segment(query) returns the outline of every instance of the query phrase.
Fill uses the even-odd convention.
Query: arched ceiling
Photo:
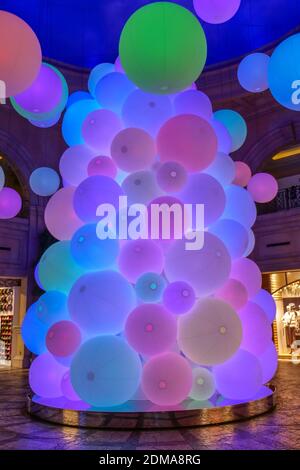
[[[126,21],[135,10],[145,4],[153,2],[148,0],[17,0],[0,0],[0,8],[9,11],[18,15],[28,22],[38,35],[42,45],[44,56],[73,65],[90,68],[101,62],[113,62],[118,54],[118,42],[121,30]],[[208,65],[236,59],[245,54],[269,44],[285,35],[300,25],[300,0],[242,0],[240,9],[233,19],[222,25],[212,25],[202,22],[208,41]],[[177,0],[175,2],[193,11],[193,0]]]

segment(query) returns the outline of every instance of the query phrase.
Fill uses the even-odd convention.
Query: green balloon
[[[207,46],[205,34],[197,18],[188,10],[176,4],[167,2],[157,2],[141,8],[132,15],[125,25],[120,38],[119,51],[122,65],[129,78],[141,89],[151,93],[164,94],[170,94],[183,90],[192,84],[200,75],[205,65],[207,54]]]

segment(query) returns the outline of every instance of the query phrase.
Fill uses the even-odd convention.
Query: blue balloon
[[[226,202],[225,209],[222,215],[222,219],[230,219],[234,220],[238,222],[246,228],[250,229],[255,222],[257,214],[256,206],[251,196],[248,191],[243,188],[239,186],[233,185],[229,185],[225,190],[226,198]]]
[[[140,277],[137,281],[135,286],[137,297],[147,303],[158,302],[162,297],[164,289],[166,285],[166,280],[162,276],[155,273],[146,273]]]
[[[79,101],[86,100],[93,100],[93,98],[89,92],[85,91],[78,91],[74,92],[69,96],[66,108],[68,108],[75,103]]]
[[[129,80],[125,74],[117,72],[114,72],[104,76],[99,82],[96,88],[96,98],[98,102],[103,108],[108,109],[117,113],[121,112],[123,104],[130,93],[136,88],[134,84]]]
[[[26,347],[33,353],[37,355],[41,354],[47,351],[46,344],[46,337],[48,330],[48,326],[40,320],[37,316],[37,303],[34,303],[28,310],[24,318],[21,329],[21,335]]]
[[[77,263],[85,268],[93,270],[99,270],[106,269],[113,266],[119,253],[119,247],[118,240],[108,238],[104,240],[99,239],[96,232],[97,224],[88,224],[78,229],[75,233],[71,241],[71,252],[73,257]]]
[[[257,93],[265,91],[269,88],[268,71],[269,64],[270,58],[267,54],[261,53],[254,53],[245,57],[240,63],[238,69],[238,79],[241,86],[246,90],[253,93]]]
[[[58,189],[60,185],[60,179],[58,173],[54,169],[46,167],[40,167],[33,171],[30,177],[29,183],[31,188],[34,193],[40,196],[49,196],[55,193]]]
[[[246,228],[238,222],[234,220],[224,219],[219,220],[210,227],[209,226],[209,231],[215,235],[222,240],[228,250],[230,254],[232,259],[239,258],[243,256],[247,248],[249,240],[248,232]]]
[[[246,139],[247,135],[247,126],[245,121],[241,115],[237,112],[229,109],[224,109],[214,113],[214,118],[223,124],[227,129],[231,137],[232,141],[232,145],[231,152],[238,150],[244,143]]]
[[[88,114],[100,108],[99,104],[94,100],[88,99],[78,101],[73,104],[66,110],[62,123],[62,131],[63,137],[65,141],[70,147],[76,145],[83,144],[84,140],[82,134],[82,125]]]
[[[101,63],[94,67],[91,72],[88,81],[88,87],[90,92],[95,98],[95,94],[97,85],[102,78],[108,74],[114,72],[115,68],[113,64],[109,63]]]
[[[300,32],[288,38],[276,47],[271,57],[269,67],[269,84],[270,90],[275,100],[283,106],[291,110],[300,111]]]
[[[236,170],[234,162],[231,157],[225,154],[226,153],[219,152],[216,156],[212,164],[204,170],[204,173],[208,174],[212,176],[220,183],[224,186],[231,184],[235,177]]]
[[[91,339],[82,345],[72,361],[71,368],[71,380],[74,390],[82,400],[95,407],[108,407],[120,405],[131,399],[137,391],[140,382],[142,370],[141,361],[138,354],[120,337],[112,336],[99,336]]]
[[[49,291],[44,293],[34,305],[36,316],[39,320],[41,322],[48,327],[52,326],[55,323],[60,321],[69,319],[69,314],[67,304],[67,297],[64,293],[57,291]]]

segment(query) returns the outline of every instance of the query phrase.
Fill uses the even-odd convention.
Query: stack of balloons
[[[64,187],[58,190],[59,180],[54,175],[44,184],[45,168],[32,176],[31,186],[44,195],[52,194],[45,211],[45,220],[48,230],[58,241],[48,248],[42,256],[36,270],[36,281],[45,292],[28,310],[22,326],[22,335],[27,348],[36,355],[30,367],[30,384],[39,401],[61,400],[62,406],[67,408],[113,409],[141,399],[144,409],[167,409],[184,406],[212,406],[225,399],[240,402],[257,397],[276,371],[277,361],[271,326],[275,316],[275,306],[272,296],[261,288],[262,280],[258,266],[248,258],[254,247],[253,225],[256,218],[256,202],[268,202],[276,196],[277,185],[272,176],[263,173],[254,175],[245,163],[233,161],[230,154],[241,147],[246,139],[247,127],[241,115],[231,110],[213,111],[209,98],[192,84],[203,69],[206,58],[206,41],[201,25],[191,13],[175,4],[160,1],[138,10],[125,25],[120,42],[120,57],[115,64],[100,64],[92,70],[89,79],[89,93],[81,91],[71,95],[61,130],[69,147],[60,158],[60,172]],[[97,206],[105,202],[117,207],[121,195],[127,196],[129,204],[140,203],[149,206],[154,203],[204,204],[205,225],[204,246],[201,250],[187,251],[184,240],[97,238]],[[167,40],[168,57],[155,55],[158,49],[153,46]]]

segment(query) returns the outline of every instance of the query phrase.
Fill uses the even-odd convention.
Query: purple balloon
[[[49,398],[53,398],[62,396],[61,384],[62,378],[65,373],[67,369],[56,361],[52,355],[48,353],[44,353],[39,356],[32,362],[29,373],[29,381],[31,388],[33,392],[42,397]]]
[[[221,153],[229,154],[232,148],[232,140],[230,135],[228,131],[224,125],[219,121],[215,119],[211,120],[211,124],[214,130],[217,137],[218,147],[218,152],[223,152]]]
[[[119,117],[113,112],[109,110],[101,109],[92,112],[88,115],[83,123],[82,132],[83,138],[86,144],[93,149],[103,155],[109,155],[112,142],[116,134],[120,132],[122,128],[122,123]]]
[[[80,398],[75,391],[72,385],[70,375],[70,371],[68,371],[63,375],[61,383],[61,389],[63,394],[68,400],[73,401],[80,401]]]
[[[252,296],[251,301],[260,306],[263,310],[271,323],[275,320],[276,314],[276,304],[273,297],[270,293],[263,289],[260,289],[257,294],[253,297]]]
[[[239,312],[239,316],[242,323],[243,335],[241,346],[241,348],[248,351],[257,356],[264,352],[272,338],[272,330],[267,317],[262,309],[257,305],[250,301]]]
[[[241,258],[234,261],[232,265],[231,273],[230,277],[239,281],[246,287],[248,294],[250,298],[256,295],[259,291],[261,289],[262,279],[261,273],[258,266],[251,260],[247,258]]]
[[[176,114],[194,114],[199,116],[207,120],[211,119],[213,114],[212,105],[210,100],[206,94],[200,91],[196,90],[189,90],[181,93],[177,95],[174,101],[174,105]]]
[[[134,283],[143,273],[151,272],[160,274],[163,270],[164,260],[162,250],[158,244],[151,240],[131,240],[126,242],[121,249],[118,262],[120,271],[129,281]]]
[[[171,312],[178,315],[186,313],[191,310],[194,305],[195,301],[195,293],[192,287],[187,283],[182,281],[178,281],[169,284],[166,288],[163,295],[163,302],[166,308]]]
[[[13,188],[4,187],[0,192],[0,219],[10,219],[16,216],[20,212],[22,205],[22,200],[19,194]]]
[[[197,14],[201,19],[208,23],[215,24],[220,24],[225,22],[231,19],[237,12],[241,4],[241,0],[194,0],[194,7]]]
[[[275,374],[278,366],[278,355],[276,349],[276,348],[273,342],[270,342],[269,345],[262,354],[258,356],[258,359],[260,363],[262,369],[263,379],[263,384],[265,384],[271,380]]]
[[[187,180],[187,172],[183,166],[176,162],[166,162],[161,165],[158,169],[157,174],[157,181],[160,188],[168,193],[175,193],[181,190],[184,186]]]

